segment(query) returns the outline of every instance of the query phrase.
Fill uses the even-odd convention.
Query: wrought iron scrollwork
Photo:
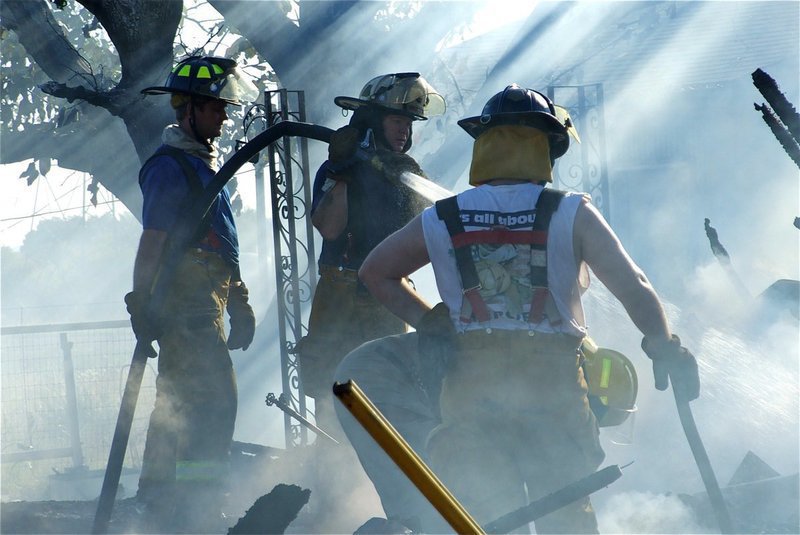
[[[577,86],[549,86],[547,92],[552,101],[568,110],[581,139],[580,145],[572,141],[569,151],[557,161],[554,170],[554,184],[557,188],[590,193],[593,203],[600,211],[606,219],[610,219],[609,191],[603,111],[604,102],[602,83]]]
[[[307,139],[285,137],[269,146],[267,151],[272,211],[273,239],[279,328],[283,398],[288,406],[304,417],[310,415],[299,374],[299,364],[296,353],[297,346],[307,329],[302,320],[307,304],[311,301],[316,283],[313,231],[308,214],[311,203],[311,191],[307,144]],[[270,126],[288,120],[305,121],[305,116],[303,91],[280,90],[265,92],[265,120]],[[286,415],[284,420],[287,447],[308,444],[307,429]]]

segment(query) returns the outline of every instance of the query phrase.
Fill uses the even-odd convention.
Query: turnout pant
[[[604,458],[597,423],[587,401],[587,386],[580,366],[582,358],[577,351],[581,340],[570,336],[522,331],[494,331],[490,334],[483,331],[460,334],[443,382],[440,400],[442,422],[431,434],[428,445],[432,468],[475,519],[482,525],[559,489],[594,472]],[[597,533],[597,522],[588,496],[535,521],[537,533]]]
[[[194,249],[185,255],[180,264],[163,313],[165,332],[159,340],[158,375],[156,383],[156,399],[148,429],[139,484],[139,499],[145,502],[174,502],[176,497],[202,490],[216,490],[217,512],[232,439],[237,408],[237,388],[231,359],[226,344],[223,318],[231,273],[230,267],[218,255]]]
[[[405,332],[406,324],[390,312],[371,296],[366,289],[358,284],[357,273],[352,270],[339,270],[330,266],[320,266],[320,279],[316,287],[310,315],[308,335],[299,342],[294,350],[298,357],[300,377],[305,394],[314,398],[314,412],[317,425],[342,443],[338,446],[318,437],[314,444],[316,450],[314,470],[315,485],[309,507],[316,511],[322,522],[332,531],[349,529],[339,522],[339,518],[350,515],[349,509],[355,506],[335,483],[347,476],[352,488],[363,488],[370,493],[369,483],[354,452],[345,442],[344,434],[334,412],[335,402],[332,392],[336,367],[349,352],[365,342],[388,335]]]

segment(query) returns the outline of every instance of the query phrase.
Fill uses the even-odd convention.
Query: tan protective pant
[[[150,418],[139,485],[140,498],[147,501],[171,492],[177,479],[185,488],[202,481],[206,486],[223,476],[232,439],[237,408],[237,388],[231,359],[226,344],[223,319],[231,273],[230,267],[216,254],[192,249],[181,261],[164,307],[165,334],[159,339],[158,375],[156,383],[156,402]]]
[[[349,489],[367,489],[371,486],[336,418],[332,388],[336,367],[350,351],[371,340],[406,331],[406,324],[390,312],[372,297],[364,287],[359,288],[356,272],[323,266],[320,270],[321,276],[315,291],[309,322],[309,332],[296,347],[299,364],[299,373],[305,394],[315,399],[315,423],[341,443],[337,446],[319,437],[315,442],[316,450],[315,477],[316,483],[309,506],[317,511],[320,522],[333,533],[355,528],[338,523],[352,504],[352,498],[333,482],[347,480]]]
[[[332,398],[331,388],[333,384],[334,371],[345,355],[363,343],[386,336],[407,332],[407,325],[371,296],[365,288],[358,288],[357,272],[350,270],[340,271],[331,267],[324,266],[320,268],[321,276],[316,288],[310,315],[308,335],[299,343],[298,352],[300,363],[300,373],[305,394],[315,398]]]
[[[430,434],[428,445],[432,469],[480,524],[484,524],[555,491],[594,472],[604,458],[597,423],[586,398],[587,390],[577,351],[580,341],[573,337],[537,333],[530,337],[527,331],[494,331],[490,335],[482,331],[458,335],[458,344],[442,387],[441,402],[442,423]],[[537,533],[597,533],[597,524],[590,501],[587,497],[535,521]]]

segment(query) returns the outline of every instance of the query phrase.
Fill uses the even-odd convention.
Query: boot
[[[141,482],[136,497],[136,531],[143,534],[148,533],[170,533],[173,529],[175,517],[175,485],[171,482],[163,482],[153,483]]]
[[[176,523],[174,533],[190,533],[225,534],[233,523],[223,512],[225,499],[225,491],[217,484],[212,484],[204,482],[195,482],[191,484],[179,485],[177,503],[175,511]]]

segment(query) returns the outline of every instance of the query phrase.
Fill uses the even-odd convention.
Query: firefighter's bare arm
[[[325,240],[333,240],[339,237],[346,227],[348,219],[347,184],[349,180],[348,170],[356,161],[354,156],[358,147],[359,130],[350,126],[346,126],[337,130],[332,134],[328,148],[328,157],[329,165],[327,169],[328,177],[323,187],[324,195],[312,216],[312,223]]]
[[[645,337],[655,340],[669,340],[671,334],[664,310],[654,289],[642,270],[634,263],[613,231],[603,217],[589,201],[584,199],[576,215],[574,227],[574,240],[576,259],[585,261],[599,279],[623,305],[632,321]]]
[[[344,181],[336,181],[333,185],[324,195],[319,204],[316,208],[312,217],[312,223],[325,240],[333,240],[339,237],[345,228],[348,220],[347,185]]]
[[[151,229],[145,229],[142,233],[140,240],[134,265],[133,282],[133,289],[136,291],[142,291],[149,293],[155,278],[167,237],[167,233],[163,231]]]
[[[601,215],[588,201],[584,200],[576,215],[574,230],[574,239],[576,259],[585,261],[598,277],[623,305],[632,321],[644,336],[642,347],[653,362],[654,386],[659,390],[666,390],[671,381],[677,397],[689,401],[699,397],[700,387],[697,362],[692,354],[682,346],[680,340],[671,333],[664,310],[654,289],[642,271],[632,260],[613,231]]]
[[[407,277],[430,262],[424,238],[421,216],[419,215],[404,227],[391,235],[372,250],[365,260],[359,272],[359,277],[375,298],[396,315],[414,327],[418,326],[420,320],[431,308],[409,284]]]

